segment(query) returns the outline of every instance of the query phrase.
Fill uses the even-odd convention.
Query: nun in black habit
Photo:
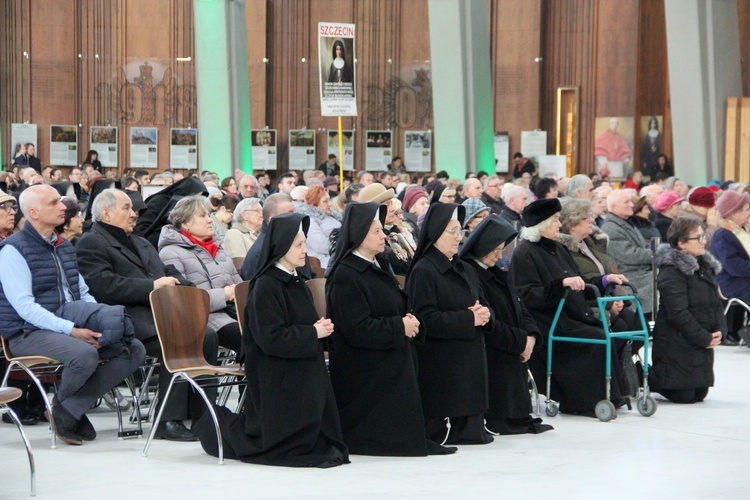
[[[388,207],[375,203],[353,203],[347,205],[333,263],[329,267],[329,276],[326,286],[328,314],[337,326],[334,334],[336,349],[330,353],[330,374],[338,406],[344,440],[351,453],[386,456],[421,456],[452,453],[457,449],[443,447],[427,439],[417,377],[415,342],[424,339],[424,329],[416,317],[407,312],[407,296],[394,277],[384,253],[386,237],[383,228]]]
[[[261,253],[258,270],[251,282],[248,301],[244,314],[248,331],[243,333],[243,349],[246,353],[247,397],[243,414],[237,415],[222,407],[217,410],[224,439],[224,453],[226,457],[239,459],[245,462],[267,465],[326,468],[349,463],[347,447],[343,443],[336,403],[324,359],[324,340],[333,330],[333,323],[328,319],[318,318],[311,293],[305,283],[296,273],[295,268],[303,266],[306,254],[305,238],[309,224],[309,217],[293,213],[285,213],[272,218]],[[201,418],[194,426],[206,453],[217,456],[216,436],[210,418]]]
[[[488,408],[487,393],[487,371],[484,334],[492,330],[492,313],[483,294],[475,271],[456,257],[462,237],[461,227],[465,216],[465,207],[454,204],[434,204],[427,211],[407,283],[411,312],[424,321],[426,329],[425,343],[418,348],[419,371],[418,375],[428,438],[442,444],[486,444],[494,440],[484,427],[484,415]]]
[[[527,361],[540,344],[540,332],[533,319],[521,301],[507,270],[498,264],[505,246],[516,238],[517,232],[510,224],[497,214],[492,214],[476,227],[462,247],[459,255],[461,259],[477,273],[484,293],[495,315],[492,330],[485,335],[487,356],[489,408],[485,416],[487,429],[498,434],[540,433],[553,428],[542,423],[542,419],[529,416],[532,410],[529,395]]]
[[[574,259],[566,247],[556,241],[560,226],[559,215],[562,206],[557,198],[536,200],[523,210],[524,228],[521,233],[522,240],[514,251],[510,267],[512,279],[523,303],[527,307],[543,334],[540,345],[532,354],[529,364],[539,389],[546,390],[547,339],[549,330],[565,288],[570,290],[556,328],[556,334],[572,337],[604,339],[602,324],[587,303],[584,290],[586,284],[593,284],[602,294],[607,283],[621,284],[626,278],[620,275],[593,276],[584,280]],[[605,345],[562,342],[555,342],[553,349],[553,371],[551,389],[551,398],[560,402],[560,411],[594,417],[595,403],[605,398]],[[612,371],[611,399],[617,408],[626,403],[620,392],[620,364],[613,342],[612,349]]]

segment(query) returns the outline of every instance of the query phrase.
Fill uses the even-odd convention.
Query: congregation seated
[[[97,400],[135,371],[145,359],[145,350],[141,342],[133,337],[133,325],[122,307],[97,304],[79,271],[74,246],[55,232],[55,228],[64,222],[65,207],[57,191],[48,184],[28,187],[20,196],[20,206],[27,220],[23,230],[0,242],[0,268],[14,271],[0,273],[0,331],[15,356],[41,355],[59,360],[65,365],[51,411],[57,437],[73,446],[95,439],[97,433],[85,414]]]
[[[149,296],[152,291],[160,288],[179,285],[193,286],[173,265],[163,265],[156,250],[146,239],[133,234],[136,218],[129,196],[125,192],[115,189],[108,189],[98,194],[91,209],[93,222],[91,230],[82,237],[77,247],[78,264],[82,274],[90,285],[90,293],[101,303],[123,306],[134,323],[136,338],[142,342],[148,355],[156,358],[161,362],[163,357],[150,305]],[[179,384],[173,388],[165,408],[157,437],[179,441],[195,441],[195,435],[183,424],[183,420],[198,417],[190,413],[193,394],[185,385]],[[211,362],[216,363],[218,343],[215,331],[209,329],[204,339],[204,356]],[[165,369],[160,369],[158,385],[161,394],[165,394],[172,375]],[[160,397],[159,406],[165,402]]]
[[[244,258],[249,250],[257,239],[262,226],[262,206],[258,198],[250,197],[248,198],[243,198],[237,205],[234,211],[232,227],[227,232],[222,246],[232,258],[240,257]]]
[[[66,206],[64,222],[55,228],[55,229],[60,236],[69,241],[76,247],[78,240],[83,233],[83,218],[81,215],[81,207],[74,199],[68,198],[63,198],[61,202]]]
[[[234,216],[234,212],[240,200],[237,196],[228,194],[220,197],[210,197],[211,207],[210,217],[213,229],[213,240],[218,245],[222,245],[225,237],[231,226]]]
[[[657,283],[660,294],[660,303],[653,333],[652,369],[650,378],[651,388],[672,402],[689,404],[703,401],[714,382],[713,366],[714,358],[713,348],[717,346],[726,332],[726,322],[716,276],[722,265],[706,250],[707,242],[701,218],[692,216],[679,216],[671,225],[668,233],[667,244],[661,244],[656,253],[656,264],[659,268]]]
[[[647,202],[645,196],[638,198],[633,198],[634,207],[632,216],[628,218],[628,221],[632,223],[640,232],[644,239],[648,244],[652,238],[660,238],[661,236],[659,231],[655,225],[651,220],[651,208]]]
[[[330,239],[332,231],[341,227],[341,215],[331,209],[331,202],[330,195],[325,188],[318,186],[311,186],[305,196],[305,204],[301,205],[297,212],[310,217],[310,230],[307,239],[308,255],[319,259],[322,267],[326,269],[330,255]]]
[[[181,199],[168,216],[170,224],[163,227],[160,235],[158,247],[160,260],[166,265],[171,265],[182,275],[196,286],[209,292],[210,300],[210,311],[208,326],[217,332],[219,344],[240,354],[242,342],[235,304],[235,286],[242,281],[231,258],[214,240],[213,228],[210,207],[206,198],[200,195],[193,195]]]
[[[654,224],[659,231],[662,241],[666,241],[668,229],[673,221],[678,215],[680,211],[680,204],[685,200],[673,191],[663,191],[656,199],[653,205],[656,214],[654,220]]]

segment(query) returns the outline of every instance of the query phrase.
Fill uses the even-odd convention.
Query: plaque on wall
[[[158,164],[158,128],[136,127],[131,127],[130,132],[130,168],[157,168]]]
[[[342,130],[343,156],[343,169],[346,171],[350,171],[354,170],[353,160],[354,156],[354,131],[350,130]],[[336,155],[340,165],[342,160],[339,154],[339,135],[337,130],[330,130],[327,132],[328,142],[328,146],[327,151],[328,155]]]
[[[16,156],[20,155],[24,149],[26,144],[31,143],[38,147],[37,138],[37,124],[19,123],[13,123],[11,126],[11,152],[10,159],[12,164]],[[39,157],[39,151],[37,151],[35,156]]]
[[[431,145],[431,131],[405,131],[405,137],[404,162],[407,170],[417,172],[430,172],[432,167]]]
[[[315,169],[315,131],[305,129],[295,130],[289,129],[289,169],[299,169],[303,170],[310,169]]]
[[[118,167],[118,131],[117,127],[92,126],[90,129],[90,149],[97,151],[97,157],[103,167]]]
[[[198,160],[197,151],[197,129],[193,128],[170,128],[170,168],[192,169],[196,169]]]
[[[57,166],[78,166],[78,152],[77,148],[78,142],[78,127],[75,125],[50,125],[50,159],[49,164]]]
[[[507,173],[509,169],[509,136],[508,132],[500,132],[496,131],[494,135],[494,147],[495,169],[495,173]]]
[[[265,170],[277,170],[277,131],[268,129],[251,130],[252,146],[252,160],[254,169]]]
[[[392,135],[390,130],[368,130],[366,133],[366,146],[365,169],[369,171],[382,171],[387,169],[392,157],[391,140]]]

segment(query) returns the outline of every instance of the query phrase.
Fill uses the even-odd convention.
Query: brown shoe
[[[56,436],[61,440],[72,445],[82,445],[82,438],[76,431],[79,422],[59,403],[52,408],[52,418],[54,418]],[[47,411],[45,413],[49,420],[50,417]]]

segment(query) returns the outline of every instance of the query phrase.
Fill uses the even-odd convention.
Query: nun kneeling
[[[237,415],[222,407],[217,409],[224,441],[224,456],[255,464],[325,468],[349,463],[347,447],[343,443],[336,403],[324,359],[324,340],[333,332],[333,323],[328,319],[318,318],[311,293],[295,269],[304,265],[307,252],[305,240],[310,218],[300,214],[286,213],[273,217],[262,247],[258,270],[251,282],[247,306],[244,312],[248,331],[243,333],[243,349],[246,354],[247,397],[243,414]],[[204,415],[197,424],[197,434],[205,451],[215,457],[218,453],[215,433],[211,420]]]
[[[394,277],[384,253],[386,236],[383,230],[388,207],[375,203],[347,204],[335,254],[335,259],[330,266],[326,290],[329,315],[336,324],[334,336],[336,348],[330,354],[330,373],[340,415],[344,441],[353,454],[400,456],[421,456],[454,453],[456,448],[446,448],[426,439],[423,414],[417,378],[415,342],[424,339],[424,328],[415,316],[407,312],[407,296]]]
[[[492,331],[491,313],[474,270],[455,257],[462,238],[461,228],[465,217],[465,207],[454,204],[435,204],[430,207],[424,219],[417,248],[407,280],[407,287],[412,313],[423,320],[427,329],[425,343],[418,349],[419,367],[419,380],[428,438],[442,444],[484,444],[492,442],[493,438],[484,428],[484,415],[487,410],[487,371],[484,334]]]
[[[472,232],[460,251],[460,258],[477,273],[484,293],[495,315],[492,330],[485,335],[487,350],[489,409],[486,414],[486,425],[490,431],[500,434],[540,433],[553,428],[543,423],[541,418],[531,418],[532,409],[529,395],[527,362],[540,345],[540,331],[520,299],[507,269],[496,264],[503,255],[503,248],[517,237],[517,232],[510,224],[497,214],[493,214],[480,223]]]

